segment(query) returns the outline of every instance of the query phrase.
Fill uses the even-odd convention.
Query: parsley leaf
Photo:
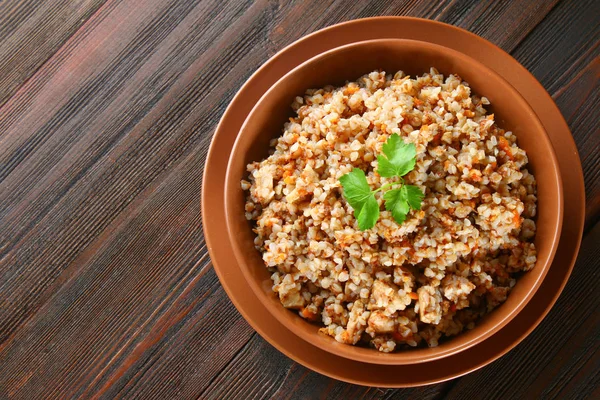
[[[362,231],[370,229],[375,225],[379,217],[379,205],[373,194],[366,200],[357,217],[359,229]],[[356,209],[355,214],[356,216]]]
[[[378,156],[378,174],[383,177],[399,177],[401,182],[390,182],[373,191],[369,185],[364,172],[360,168],[355,168],[350,172],[340,177],[344,197],[354,210],[354,215],[361,231],[371,229],[376,223],[380,215],[379,206],[375,197],[375,192],[387,190],[383,196],[386,210],[391,211],[394,220],[400,224],[404,222],[410,209],[420,210],[424,194],[417,186],[404,184],[402,176],[413,170],[416,162],[416,148],[414,144],[404,142],[396,133],[388,138],[382,149],[383,154]],[[401,185],[398,189],[386,190],[390,188],[390,187]]]
[[[398,134],[393,134],[388,139],[382,148],[383,154],[378,155],[378,168],[377,172],[383,177],[392,177],[396,176],[401,177],[408,173],[414,168],[416,161],[416,146],[412,143],[405,143]]]
[[[421,203],[424,197],[424,194],[419,187],[412,185],[403,185],[402,189],[406,189],[406,200],[412,209],[417,210],[421,210]]]
[[[357,219],[360,230],[364,230],[371,229],[376,223],[379,216],[379,206],[369,185],[366,179],[365,173],[360,168],[354,168],[352,171],[340,177],[340,182],[343,188],[343,192],[344,196],[354,211],[355,218]]]
[[[392,215],[396,222],[400,224],[404,222],[409,211],[409,204],[407,201],[407,196],[405,186],[403,186],[399,189],[396,189],[387,191],[384,195],[385,205],[386,210],[391,211]]]
[[[410,185],[403,185],[401,188],[387,191],[384,195],[385,205],[386,210],[391,211],[394,219],[400,224],[405,221],[410,208],[417,210],[421,210],[421,202],[424,196],[423,192],[416,186]]]
[[[368,197],[372,196],[371,189],[366,179],[365,173],[360,168],[354,168],[352,171],[340,177],[340,183],[342,184],[344,191],[344,196],[350,205],[355,209],[360,208],[367,199]]]

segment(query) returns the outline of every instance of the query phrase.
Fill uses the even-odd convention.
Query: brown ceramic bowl
[[[552,98],[534,76],[507,53],[490,42],[463,29],[436,21],[409,17],[372,17],[337,24],[305,36],[282,50],[270,59],[253,74],[234,97],[222,117],[214,133],[204,167],[202,186],[202,220],[206,243],[215,270],[223,288],[237,309],[264,340],[291,359],[306,367],[332,378],[355,384],[390,388],[409,387],[442,382],[458,377],[488,365],[504,355],[528,337],[548,314],[563,290],[573,269],[580,246],[584,224],[585,199],[583,173],[576,146],[568,126]],[[400,38],[426,41],[448,47],[471,56],[495,71],[514,86],[532,107],[545,128],[557,155],[563,184],[564,202],[564,221],[559,244],[551,267],[535,295],[522,311],[502,329],[479,344],[452,356],[420,364],[396,365],[369,364],[342,358],[312,345],[291,332],[267,311],[248,284],[232,254],[232,247],[225,223],[224,188],[228,160],[236,138],[252,107],[268,89],[293,68],[319,54],[334,48],[359,41],[389,38]]]
[[[308,342],[330,353],[361,362],[396,365],[426,362],[455,354],[479,343],[498,331],[520,312],[535,293],[545,276],[556,251],[562,224],[562,184],[553,148],[541,124],[528,104],[511,85],[493,71],[462,53],[431,43],[400,39],[382,39],[355,43],[333,49],[317,56],[296,67],[273,85],[258,102],[248,116],[238,136],[229,160],[225,185],[225,200],[226,222],[235,258],[249,285],[267,310],[292,332]],[[445,75],[456,73],[469,83],[475,93],[486,96],[493,105],[487,109],[494,113],[498,126],[516,133],[520,147],[526,150],[529,158],[529,168],[536,177],[538,185],[538,211],[535,243],[538,250],[538,260],[535,268],[520,278],[505,303],[481,320],[475,328],[441,343],[438,347],[413,349],[386,354],[373,349],[340,344],[330,337],[318,333],[318,326],[308,322],[281,305],[277,296],[272,292],[270,276],[253,244],[254,234],[244,216],[245,193],[240,189],[240,180],[246,176],[246,165],[250,162],[264,159],[268,154],[270,140],[281,135],[283,125],[292,114],[290,105],[295,96],[303,94],[306,89],[323,87],[328,84],[341,85],[375,69],[381,68],[389,72],[400,70],[412,75],[426,73],[432,65]]]

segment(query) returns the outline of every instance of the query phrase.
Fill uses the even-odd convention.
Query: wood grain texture
[[[6,167],[0,208],[6,225],[0,234],[2,239],[2,283],[11,285],[8,302],[13,306],[8,323],[2,325],[1,337],[9,336],[28,314],[56,290],[52,283],[76,258],[79,252],[94,242],[117,216],[129,214],[127,206],[175,161],[194,146],[205,154],[210,136],[200,128],[204,118],[218,119],[213,104],[203,103],[204,111],[195,110],[193,123],[185,118],[214,87],[205,80],[216,73],[220,59],[230,57],[231,53],[224,52],[216,59],[208,60],[207,48],[221,32],[217,31],[210,36],[203,31],[207,17],[207,5],[174,1],[143,13],[136,10],[135,4],[122,3],[113,11],[130,18],[117,26],[110,14],[97,16],[104,21],[98,24],[99,35],[111,31],[113,46],[98,47],[93,34],[87,35],[73,52],[57,59],[61,64],[47,83],[38,89],[39,102],[29,105],[24,112],[12,111],[20,108],[21,96],[15,96],[0,112],[0,119],[8,124],[1,159]],[[242,13],[246,7],[240,6],[223,9],[216,1],[211,10],[225,20]],[[196,69],[185,76],[184,81],[194,75],[195,82],[173,82],[193,64]],[[191,84],[184,102],[168,90],[182,91],[184,84]],[[38,112],[38,108],[49,104],[57,113]],[[183,28],[197,26],[183,42]],[[202,62],[206,63],[206,75],[195,73]],[[197,197],[200,190],[200,182],[191,188]],[[88,54],[83,63],[77,58],[81,54]],[[183,11],[191,12],[185,24]],[[130,41],[115,39],[132,35]],[[62,71],[74,69],[66,78]],[[35,87],[37,80],[33,79],[28,83]],[[178,18],[166,18],[176,12]],[[73,91],[62,90],[67,84]]]
[[[8,1],[0,2],[0,69],[0,105],[4,104],[7,99],[65,43],[106,0],[59,0],[57,1]]]
[[[600,130],[597,117],[600,113],[600,55],[596,55],[594,59],[577,73],[573,79],[555,93],[553,97],[570,126],[577,141],[578,148],[583,167],[586,191],[586,225],[588,229],[598,222],[600,214]],[[600,44],[600,40],[596,43]],[[600,51],[600,47],[596,48]]]
[[[532,1],[528,2],[516,1],[511,2],[503,1],[481,1],[477,2],[463,1],[453,1],[441,12],[436,19],[468,30],[491,41],[506,51],[511,52],[531,31],[535,26],[539,24],[558,2],[558,0],[549,0],[547,1]]]
[[[92,0],[42,2],[31,0],[0,2],[0,398],[316,398],[371,398],[378,399],[486,397],[492,387],[507,396],[512,385],[517,395],[550,398],[585,398],[598,389],[598,328],[597,301],[592,292],[597,283],[600,204],[599,65],[598,1],[396,1],[346,2],[342,1]],[[253,71],[284,46],[306,34],[335,23],[375,15],[413,15],[453,23],[485,37],[510,52],[536,75],[555,99],[573,131],[585,170],[587,237],[573,277],[548,318],[525,342],[499,361],[475,373],[449,383],[408,390],[386,390],[349,385],[326,378],[292,362],[254,333],[228,300],[212,269],[202,234],[200,212],[201,173],[214,127],[234,94]],[[557,331],[565,315],[569,326]]]
[[[215,378],[204,392],[200,394],[201,398],[213,399],[238,398],[242,399],[255,398],[307,399],[315,398],[330,399],[350,398],[373,399],[434,399],[443,394],[449,383],[428,386],[423,388],[407,389],[401,391],[366,387],[341,383],[309,370],[282,356],[276,350],[255,334],[251,340],[244,346],[232,361]]]
[[[600,25],[598,21],[600,14],[600,3],[594,0],[566,0],[559,3],[533,31],[514,49],[513,56],[529,70],[552,95],[574,78],[589,62],[600,54]]]

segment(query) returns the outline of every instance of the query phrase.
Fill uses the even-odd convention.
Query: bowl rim
[[[453,355],[480,343],[502,329],[521,311],[534,296],[548,272],[556,253],[563,224],[563,187],[556,154],[546,131],[541,122],[529,104],[517,90],[505,79],[493,70],[466,54],[442,45],[411,39],[387,38],[359,41],[335,47],[312,57],[293,68],[276,81],[259,99],[248,114],[236,138],[228,158],[224,187],[226,229],[229,235],[235,260],[239,264],[245,279],[264,307],[282,324],[300,338],[332,354],[361,362],[388,365],[399,365],[429,362]],[[282,306],[280,311],[272,312],[273,306],[260,286],[253,278],[248,269],[248,264],[242,254],[242,250],[232,227],[232,221],[234,217],[230,211],[232,200],[228,193],[229,182],[233,179],[231,165],[240,143],[240,139],[255,112],[262,102],[266,98],[279,86],[299,70],[306,68],[321,59],[344,49],[383,43],[392,42],[415,46],[426,47],[445,53],[474,65],[501,83],[511,92],[510,96],[520,103],[526,109],[531,121],[542,134],[540,138],[551,151],[547,156],[551,157],[552,175],[558,190],[557,197],[557,221],[548,240],[551,244],[548,257],[544,265],[535,265],[543,270],[531,287],[519,302],[494,324],[486,330],[477,331],[477,327],[472,330],[468,341],[452,344],[453,338],[434,348],[419,348],[389,353],[382,353],[370,348],[364,348],[337,343],[333,338],[319,333],[307,333],[303,330],[291,329],[283,313],[291,311]],[[327,339],[315,341],[315,336]]]

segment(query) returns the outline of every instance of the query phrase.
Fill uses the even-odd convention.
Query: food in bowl
[[[295,310],[305,319],[322,324],[321,332],[349,345],[368,344],[385,353],[420,345],[437,346],[440,340],[474,327],[478,320],[505,301],[520,274],[535,267],[536,178],[526,169],[528,160],[525,151],[518,147],[513,133],[502,130],[484,108],[490,101],[471,93],[469,85],[456,75],[444,77],[434,69],[414,79],[400,71],[393,75],[377,70],[339,88],[327,86],[296,98],[292,105],[296,115],[284,125],[283,136],[273,140],[270,157],[248,165],[249,177],[240,184],[248,193],[245,210],[256,234],[255,245],[272,274],[273,288],[284,307]],[[348,188],[350,178],[364,179],[368,187],[361,204]],[[397,166],[395,173],[385,172],[384,162]]]

